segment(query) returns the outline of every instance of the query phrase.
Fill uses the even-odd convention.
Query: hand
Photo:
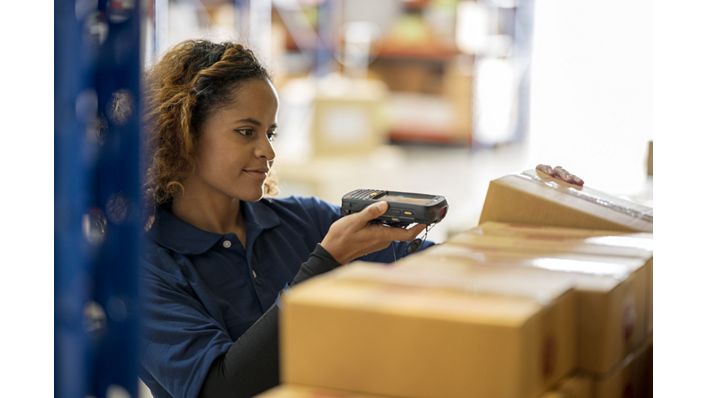
[[[328,252],[341,264],[345,264],[356,258],[387,248],[393,241],[411,241],[426,228],[425,224],[417,224],[407,229],[386,226],[381,224],[370,224],[371,221],[384,214],[387,210],[388,206],[387,202],[380,201],[370,205],[360,212],[345,216],[333,223],[320,245]]]
[[[581,187],[585,183],[582,179],[566,170],[560,166],[557,166],[553,168],[551,166],[542,164],[538,164],[536,167],[536,171],[541,172],[551,177],[559,179],[570,184],[576,185]]]

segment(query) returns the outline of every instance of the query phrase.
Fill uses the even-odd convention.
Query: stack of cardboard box
[[[340,397],[438,397],[581,398],[646,397],[651,393],[652,333],[652,210],[585,188],[573,187],[529,172],[491,182],[482,217],[484,223],[441,244],[389,266],[361,263],[348,265],[289,290],[284,297],[281,324],[281,363],[284,386],[263,396]]]
[[[577,295],[577,332],[579,352],[575,375],[589,378],[593,383],[594,397],[645,397],[649,381],[648,373],[635,369],[646,369],[647,356],[641,353],[647,352],[652,340],[652,234],[573,229],[492,223],[486,223],[416,257],[404,260],[400,265],[432,268],[466,267],[474,263],[495,266],[506,264],[551,270],[573,281]],[[565,392],[564,397],[582,396]],[[621,384],[623,388],[620,392],[617,384]],[[434,260],[423,261],[426,257]]]

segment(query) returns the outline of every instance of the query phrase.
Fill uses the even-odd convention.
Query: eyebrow
[[[262,123],[256,119],[252,118],[248,117],[250,118],[246,118],[238,120],[237,123],[241,123],[244,122],[253,124],[257,126],[262,126]],[[275,123],[271,125],[270,128],[276,128],[278,127],[277,123]]]

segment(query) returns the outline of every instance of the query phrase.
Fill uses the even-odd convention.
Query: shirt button
[[[222,244],[224,248],[230,248],[232,244],[231,241],[227,240],[224,240]]]
[[[252,269],[252,276],[254,279],[257,278],[257,274],[254,269],[253,271]]]

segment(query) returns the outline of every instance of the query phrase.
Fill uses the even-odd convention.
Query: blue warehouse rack
[[[54,96],[55,156],[55,397],[137,397],[137,389],[139,311],[138,306],[138,266],[141,226],[141,73],[141,2],[136,0],[55,0],[55,79]]]

